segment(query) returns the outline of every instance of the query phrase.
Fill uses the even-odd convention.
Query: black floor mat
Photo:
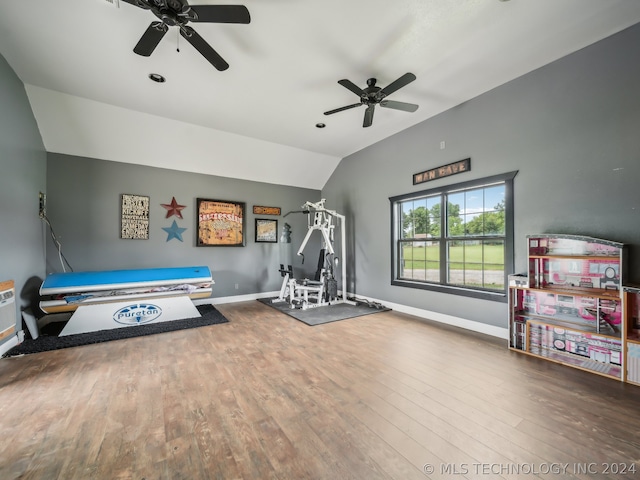
[[[64,326],[63,322],[57,322],[46,325],[37,339],[25,339],[22,343],[5,353],[4,357],[8,357],[41,352],[122,339],[174,331],[224,323],[229,321],[212,305],[207,304],[195,306],[202,316],[200,317],[162,322],[79,334],[65,336],[61,337],[57,336]]]
[[[287,302],[282,302],[272,303],[272,298],[257,299],[263,303],[272,307],[308,325],[313,326],[381,312],[391,310],[377,303],[356,302],[358,305],[352,305],[345,303],[325,306],[303,310],[298,308],[292,309]]]

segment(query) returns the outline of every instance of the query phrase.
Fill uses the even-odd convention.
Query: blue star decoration
[[[162,229],[168,233],[168,236],[166,242],[168,242],[172,239],[175,238],[182,242],[183,241],[182,234],[188,228],[180,228],[177,224],[175,219],[170,227],[163,227]]]

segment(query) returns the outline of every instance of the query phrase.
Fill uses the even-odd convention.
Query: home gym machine
[[[293,270],[290,263],[285,270],[285,263],[280,264],[280,273],[283,279],[280,295],[271,302],[288,302],[292,308],[299,308],[303,310],[342,303],[357,304],[347,299],[346,284],[346,244],[345,217],[332,210],[325,209],[325,198],[316,203],[307,202],[302,206],[302,211],[286,213],[285,217],[291,213],[303,213],[307,215],[308,221],[308,231],[297,253],[304,260],[303,251],[315,230],[320,232],[322,239],[322,244],[315,278],[298,280],[293,277]],[[343,256],[342,262],[335,256],[334,243],[334,218],[340,222],[341,251]],[[338,294],[338,283],[335,276],[335,271],[341,262],[341,272],[342,292]],[[282,240],[290,242],[290,226],[286,223]]]

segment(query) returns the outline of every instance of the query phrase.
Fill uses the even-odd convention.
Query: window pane
[[[483,235],[505,235],[505,185],[498,185],[496,186],[488,187],[484,189],[485,207],[485,212],[483,216],[484,230]]]
[[[411,278],[411,267],[410,263],[412,258],[412,243],[401,242],[399,245],[399,251],[398,258],[399,256],[398,274],[399,278]]]
[[[465,197],[466,201],[465,216],[464,220],[465,224],[465,234],[468,236],[480,236],[484,235],[484,212],[485,208],[484,199],[484,188],[467,190]]]
[[[424,276],[424,280],[431,282],[440,283],[440,241],[427,241],[425,244],[425,259],[426,257]]]
[[[427,207],[432,213],[437,207],[438,215],[439,217],[440,203],[440,197],[439,195],[437,196],[428,197],[426,198],[427,202]]]
[[[504,184],[495,186],[472,189],[450,195],[449,237],[500,235],[505,235],[504,195],[505,189]]]
[[[429,238],[439,238],[441,235],[441,220],[439,216],[438,217],[430,216],[430,219],[429,232],[427,236]]]
[[[429,197],[427,200],[427,207],[429,214],[429,221],[428,236],[430,235],[431,238],[437,238],[441,236],[441,196],[435,197]]]
[[[462,236],[464,235],[464,225],[461,216],[464,212],[464,192],[460,192],[448,196],[447,213],[447,235],[451,237]]]
[[[504,210],[505,194],[505,186],[502,184],[497,186],[488,187],[484,189],[484,211],[495,211]]]
[[[447,282],[456,285],[464,285],[464,263],[465,255],[464,242],[460,241],[451,241],[447,243]]]
[[[465,193],[463,190],[462,192],[458,192],[449,194],[448,197],[448,201],[449,205],[457,205],[460,209],[464,209],[465,203]]]
[[[447,245],[447,282],[453,285],[500,290],[504,290],[504,240],[489,241],[468,240],[466,241],[449,241]]]
[[[496,290],[505,290],[504,277],[505,269],[504,265],[505,251],[504,240],[487,240],[484,244],[484,274],[483,287],[486,288]]]
[[[426,238],[427,233],[428,229],[428,221],[429,221],[427,208],[426,205],[426,199],[422,199],[414,201],[414,208],[412,214],[415,227],[415,231],[414,238]]]
[[[400,205],[401,217],[402,217],[401,224],[401,238],[413,238],[414,232],[414,227],[412,215],[413,201],[406,202],[402,202]]]
[[[484,213],[484,235],[492,235],[492,236],[505,234],[505,211],[495,211],[497,212]]]
[[[465,192],[465,198],[464,213],[469,214],[478,214],[484,211],[484,200],[483,189],[473,189]]]
[[[436,197],[427,197],[420,199],[416,199],[400,203],[400,209],[402,220],[399,231],[399,239],[425,239],[433,237],[440,237],[441,232],[440,219],[440,196]]]
[[[425,238],[429,232],[429,221],[430,221],[426,198],[408,201],[401,203],[401,207],[402,223],[400,231],[400,239],[411,238]]]
[[[470,214],[461,215],[461,220],[463,224],[462,234],[466,236],[471,235],[478,235],[479,233],[474,230],[474,225],[476,225],[479,223],[475,220],[478,218],[477,215]]]
[[[401,255],[400,278],[422,281],[439,282],[440,271],[439,252],[439,242],[435,241],[417,241],[413,242],[402,242]]]

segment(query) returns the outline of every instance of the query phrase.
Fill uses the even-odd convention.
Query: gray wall
[[[47,165],[48,216],[62,245],[62,251],[75,271],[206,265],[210,267],[215,283],[212,297],[258,293],[279,290],[281,283],[279,268],[282,244],[255,243],[255,218],[278,219],[279,234],[285,221],[293,227],[292,244],[295,276],[304,276],[314,272],[320,247],[316,238],[305,251],[306,259],[304,266],[295,254],[307,231],[307,217],[301,214],[283,215],[290,211],[299,210],[303,202],[320,200],[320,191],[206,175],[58,154],[48,153]],[[245,247],[196,247],[196,198],[205,198],[246,202],[247,216]],[[146,240],[120,239],[120,197],[123,193],[150,196],[150,238]],[[47,273],[63,271],[53,242],[47,241]],[[183,220],[173,216],[166,218],[167,210],[160,205],[171,203],[172,197],[187,208],[182,210]],[[253,205],[282,207],[282,216],[252,215]],[[170,226],[174,220],[184,229],[182,242],[175,238],[167,242],[168,234],[161,228]]]
[[[535,233],[567,233],[588,235],[630,244],[630,277],[640,280],[640,54],[640,25],[627,30],[506,84],[344,159],[325,186],[321,194],[347,214],[351,260],[356,265],[350,278],[350,290],[362,295],[503,327],[507,326],[507,308],[505,304],[390,285],[390,238],[389,197],[433,187],[519,170],[514,182],[515,222],[515,272],[526,272],[525,235]],[[471,156],[471,172],[417,186],[412,186],[412,174],[463,159]],[[440,141],[446,141],[446,149],[440,150]],[[382,113],[377,121],[384,122]]]
[[[44,278],[44,258],[43,225],[38,215],[38,193],[46,191],[46,155],[41,137],[26,94],[23,84],[0,54],[0,280],[14,280],[16,287],[16,314],[19,307],[30,303],[29,290],[33,286],[29,279],[33,277]]]

